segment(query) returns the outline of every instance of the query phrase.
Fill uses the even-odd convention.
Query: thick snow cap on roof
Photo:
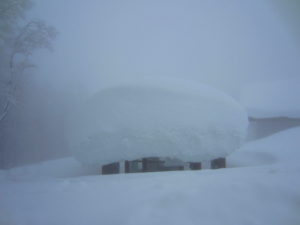
[[[300,78],[296,79],[290,79],[278,81],[274,81],[265,83],[260,83],[253,85],[247,86],[243,91],[241,97],[241,102],[246,108],[248,112],[249,116],[256,118],[266,118],[281,117],[300,118]]]
[[[193,161],[208,160],[219,157],[224,157],[240,146],[245,136],[248,123],[247,115],[244,109],[231,98],[223,93],[208,86],[173,79],[169,80],[150,81],[119,85],[104,89],[95,94],[78,112],[74,114],[71,129],[71,141],[75,157],[84,164],[95,164],[99,165],[122,160],[132,160],[144,157],[172,157],[187,161]]]

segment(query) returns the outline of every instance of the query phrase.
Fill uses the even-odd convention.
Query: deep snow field
[[[130,225],[146,225],[150,224],[179,225],[222,225],[300,225],[300,219],[300,128],[293,128],[262,139],[246,143],[243,147],[228,157],[228,164],[230,168],[215,170],[187,171],[151,173],[109,175],[104,176],[96,175],[97,171],[90,171],[81,167],[79,163],[71,158],[66,158],[0,172],[0,225]]]

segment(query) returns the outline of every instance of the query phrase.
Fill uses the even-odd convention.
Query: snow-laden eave
[[[289,110],[283,111],[285,110],[279,111],[265,110],[261,110],[253,108],[245,107],[248,114],[249,120],[254,119],[258,120],[261,119],[287,119],[296,120],[300,120],[300,111],[296,110]]]
[[[249,122],[256,121],[263,121],[261,120],[268,121],[272,121],[287,120],[296,122],[300,122],[300,116],[299,118],[287,117],[283,116],[273,117],[257,117],[249,116],[248,118]]]
[[[287,118],[296,119],[300,118],[300,78],[295,78],[294,79],[278,80],[272,81],[253,84],[245,87],[242,90],[239,102],[244,106],[249,116],[250,117],[258,119],[275,118]]]

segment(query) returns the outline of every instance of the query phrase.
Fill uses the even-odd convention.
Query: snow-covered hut
[[[300,79],[286,79],[288,80],[275,81],[251,85],[245,88],[244,89],[241,96],[241,102],[245,107],[248,112],[250,124],[249,122],[248,140],[253,140],[268,136],[277,132],[300,125]]]
[[[209,161],[226,156],[241,146],[245,136],[248,123],[247,115],[244,109],[230,97],[219,91],[208,86],[172,79],[155,81],[139,82],[114,86],[101,90],[86,102],[84,106],[73,115],[70,138],[75,157],[84,164],[97,166],[108,165],[112,168],[118,167],[114,162],[122,162],[124,166],[127,161],[136,161],[138,167],[138,159],[149,159],[157,157],[161,159],[172,159],[166,163],[171,163],[173,158],[186,162],[200,162]]]

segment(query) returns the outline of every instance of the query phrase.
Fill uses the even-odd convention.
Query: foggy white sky
[[[55,51],[52,55],[42,51],[36,55],[35,60],[39,66],[37,72],[40,80],[58,88],[86,88],[93,92],[113,82],[134,79],[141,76],[172,76],[204,82],[216,87],[236,97],[242,87],[246,84],[262,80],[277,79],[299,76],[300,68],[300,58],[297,47],[283,22],[267,1],[259,0],[250,0],[246,1],[234,0],[200,0],[175,1],[171,0],[85,0],[38,0],[31,15],[45,20],[56,27],[60,33],[54,44]]]

